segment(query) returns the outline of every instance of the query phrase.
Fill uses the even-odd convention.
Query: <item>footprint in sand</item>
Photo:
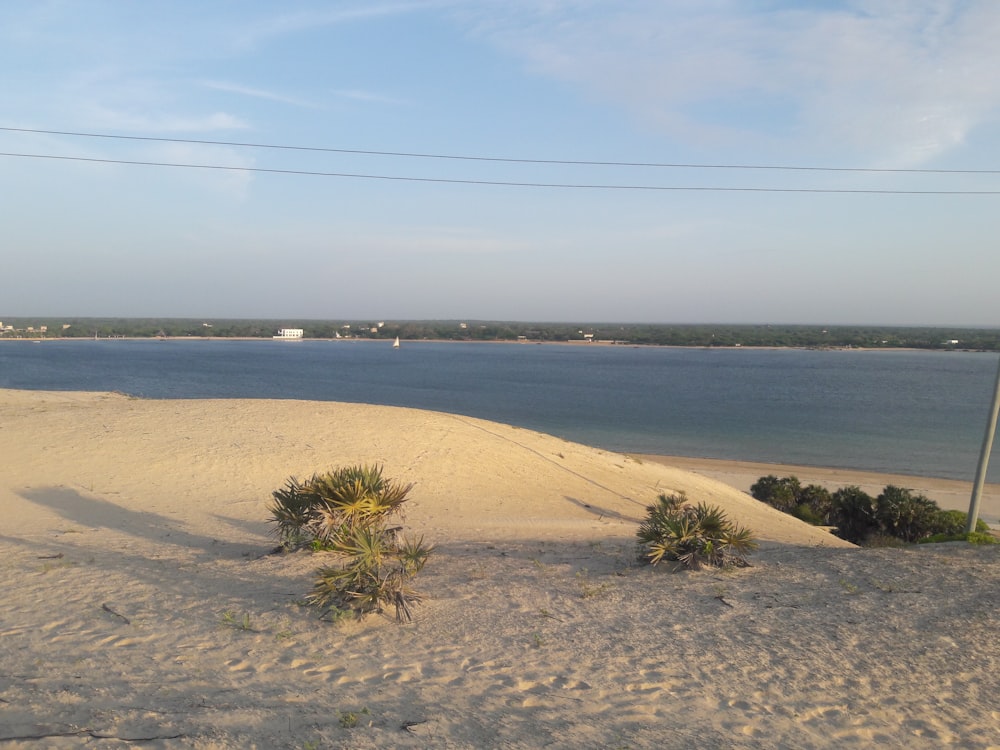
[[[229,660],[225,662],[225,666],[229,669],[230,672],[244,672],[249,673],[257,671],[255,665],[247,660],[240,659],[238,660]]]
[[[153,640],[153,636],[145,637],[139,637],[112,635],[98,640],[97,643],[100,646],[111,646],[117,648],[125,648],[149,642]]]

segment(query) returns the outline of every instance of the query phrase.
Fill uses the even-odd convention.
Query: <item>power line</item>
[[[868,194],[903,195],[1000,195],[1000,190],[979,190],[955,191],[933,190],[858,189],[802,188],[637,185],[526,182],[380,175],[359,173],[331,172],[202,164],[143,161],[35,154],[0,152],[0,157],[10,157],[140,166],[167,167],[257,173],[412,182],[542,188],[620,190],[629,191],[721,192],[800,193]]]
[[[859,189],[747,187],[699,186],[672,186],[529,182],[381,175],[360,173],[332,172],[203,164],[161,162],[35,154],[0,152],[0,157],[10,157],[140,166],[167,167],[257,173],[413,182],[518,187],[641,191],[710,192],[810,193],[916,195],[1000,195],[1000,190],[973,190],[957,191],[935,190]]]
[[[909,169],[772,165],[675,163],[569,160],[514,158],[366,150],[224,141],[155,137],[8,127],[0,127],[0,131],[137,141],[227,146],[249,148],[415,158],[508,163],[589,166],[639,167],[646,168],[760,170],[866,173],[923,174],[955,174],[988,175],[1000,174],[1000,170],[944,169]]]

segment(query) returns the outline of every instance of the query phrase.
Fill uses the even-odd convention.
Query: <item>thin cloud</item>
[[[89,128],[129,132],[192,133],[211,133],[247,129],[250,125],[239,116],[213,106],[191,103],[183,98],[184,89],[190,88],[186,82],[182,85],[171,79],[163,79],[147,71],[133,72],[118,66],[103,66],[76,71],[54,92],[52,97],[73,113],[79,122]]]
[[[905,3],[850,2],[818,5],[774,2],[762,5],[726,0],[711,2],[551,2],[541,5],[513,1],[503,10],[490,8],[457,16],[474,35],[521,59],[528,71],[572,83],[596,98],[623,106],[641,120],[689,143],[815,147],[834,141],[838,151],[885,165],[911,166],[929,161],[962,144],[978,126],[996,119],[1000,110],[1000,81],[994,73],[1000,66],[1000,4],[990,0],[915,0]]]
[[[104,129],[131,132],[150,132],[188,134],[249,129],[249,125],[241,119],[224,112],[217,112],[201,115],[179,115],[175,114],[151,115],[141,115],[103,107],[94,107],[87,118],[97,126]]]
[[[237,40],[241,46],[254,47],[270,39],[310,30],[366,20],[417,12],[441,6],[441,2],[397,2],[377,4],[360,3],[344,8],[305,11],[273,15],[249,25],[240,30]]]
[[[237,94],[244,96],[287,104],[297,107],[319,109],[315,103],[273,92],[224,81],[202,81],[203,86],[214,90]]]
[[[407,104],[405,100],[400,99],[368,91],[345,89],[340,89],[331,92],[334,96],[363,102],[398,105]]]

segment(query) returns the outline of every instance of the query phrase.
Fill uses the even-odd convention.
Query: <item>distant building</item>
[[[278,335],[273,337],[275,339],[303,339],[304,329],[298,328],[283,328],[278,330]]]

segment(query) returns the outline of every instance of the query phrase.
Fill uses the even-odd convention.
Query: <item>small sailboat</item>
[[[399,349],[400,347],[400,341],[398,336],[397,336],[394,341],[393,346],[394,349]]]

